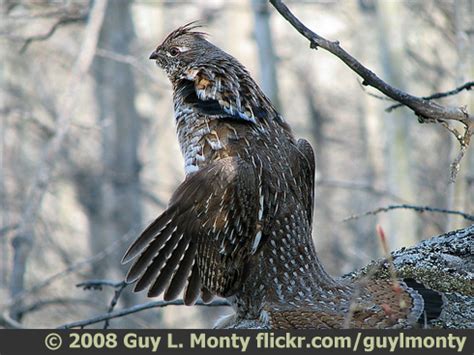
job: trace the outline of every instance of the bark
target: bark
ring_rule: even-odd
[[[402,279],[407,278],[413,278],[425,286],[443,294],[445,303],[440,318],[431,322],[428,326],[443,328],[474,328],[474,289],[473,285],[474,277],[472,270],[474,270],[474,224],[466,228],[453,231],[423,241],[411,248],[402,248],[392,252],[393,263],[397,271],[397,276]],[[344,277],[354,279],[375,271],[370,277],[377,278],[390,278],[387,259],[373,261],[367,266]]]

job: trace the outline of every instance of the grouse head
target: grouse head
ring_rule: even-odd
[[[196,30],[198,28],[203,27],[195,22],[191,22],[171,32],[165,39],[151,54],[149,58],[156,61],[157,65],[164,69],[171,80],[186,76],[182,74],[191,67],[197,66],[206,61],[219,59],[219,57],[226,57],[225,53],[205,39],[207,34]]]
[[[150,59],[155,60],[158,66],[164,69],[173,85],[175,105],[178,109],[177,112],[184,112],[178,108],[184,104],[195,113],[223,121],[231,121],[246,124],[258,124],[264,122],[275,122],[286,131],[290,132],[289,127],[277,112],[269,100],[260,89],[247,70],[237,59],[206,40],[206,34],[197,30],[200,26],[193,22],[176,29],[170,33],[165,39],[150,55]]]

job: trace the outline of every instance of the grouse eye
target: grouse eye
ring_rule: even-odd
[[[180,52],[178,48],[174,47],[172,47],[169,51],[170,55],[174,57],[178,55]]]

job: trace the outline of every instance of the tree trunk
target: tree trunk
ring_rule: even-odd
[[[142,214],[140,194],[140,163],[138,157],[138,149],[140,133],[140,118],[135,107],[135,96],[136,92],[134,80],[130,65],[100,57],[96,57],[94,62],[95,94],[99,124],[101,128],[101,161],[98,165],[104,167],[102,172],[81,171],[82,178],[78,180],[81,199],[89,219],[90,237],[91,254],[96,254],[127,233],[137,234],[141,226]],[[134,29],[131,14],[130,1],[110,1],[108,5],[106,15],[99,39],[99,48],[121,54],[128,54],[130,45],[134,36]],[[120,268],[120,260],[124,250],[120,249],[93,269],[93,278],[124,278],[124,269]],[[133,303],[131,293],[125,291],[123,299],[127,304]]]
[[[260,73],[260,84],[264,93],[269,97],[274,106],[278,109],[281,108],[278,95],[278,83],[276,71],[276,58],[273,46],[272,34],[270,26],[270,11],[268,3],[266,0],[252,0],[252,8],[254,16],[254,33],[256,42],[258,49],[258,53]]]
[[[404,107],[393,112],[383,114],[386,130],[386,154],[385,165],[387,174],[387,186],[389,191],[409,201],[414,195],[413,177],[411,153],[412,149],[410,142],[410,129],[413,119]],[[399,2],[386,2],[382,1],[377,3],[377,12],[380,37],[380,48],[383,76],[387,82],[401,89],[406,89],[406,78],[404,78],[404,68],[403,59],[404,55],[403,26],[401,20],[403,8],[403,4]],[[405,213],[390,215],[390,223],[387,234],[391,237],[390,245],[413,245],[417,240],[415,234],[417,223],[417,218],[414,214]]]

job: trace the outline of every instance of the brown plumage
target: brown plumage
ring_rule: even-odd
[[[199,295],[207,302],[215,295],[226,297],[233,303],[238,319],[258,319],[262,326],[278,328],[339,327],[386,327],[411,325],[422,314],[423,302],[418,293],[405,286],[396,295],[387,281],[372,281],[361,288],[353,284],[341,284],[330,277],[323,269],[316,255],[311,235],[312,225],[315,163],[313,150],[307,140],[295,140],[288,125],[277,112],[244,67],[234,58],[207,41],[204,33],[195,31],[197,26],[190,24],[173,31],[150,56],[167,74],[173,86],[173,98],[178,137],[185,162],[186,179],[173,195],[165,212],[154,221],[131,246],[124,257],[124,262],[135,259],[127,276],[127,282],[136,282],[135,290],[149,289],[149,296],[157,296],[164,292],[164,300],[175,299],[184,288],[185,304],[193,304]]]
[[[287,188],[283,174],[291,174],[288,167],[281,167],[281,173],[276,175],[271,169],[271,161],[284,157],[284,161],[290,161],[290,155],[300,155],[287,124],[281,118],[241,64],[232,57],[205,40],[203,32],[195,32],[193,26],[185,26],[170,34],[151,56],[167,73],[173,85],[175,113],[179,140],[185,161],[186,179],[172,197],[167,210],[150,225],[130,248],[124,258],[124,262],[137,258],[126,277],[129,282],[138,281],[134,289],[138,291],[150,286],[148,294],[155,297],[164,291],[164,299],[174,299],[186,283],[185,304],[193,304],[200,291],[210,299],[209,294],[227,297],[235,294],[247,276],[254,258],[259,252],[267,236],[265,232],[268,217],[264,207],[269,207],[270,181],[279,183],[278,189]],[[275,150],[274,157],[258,152]]]

